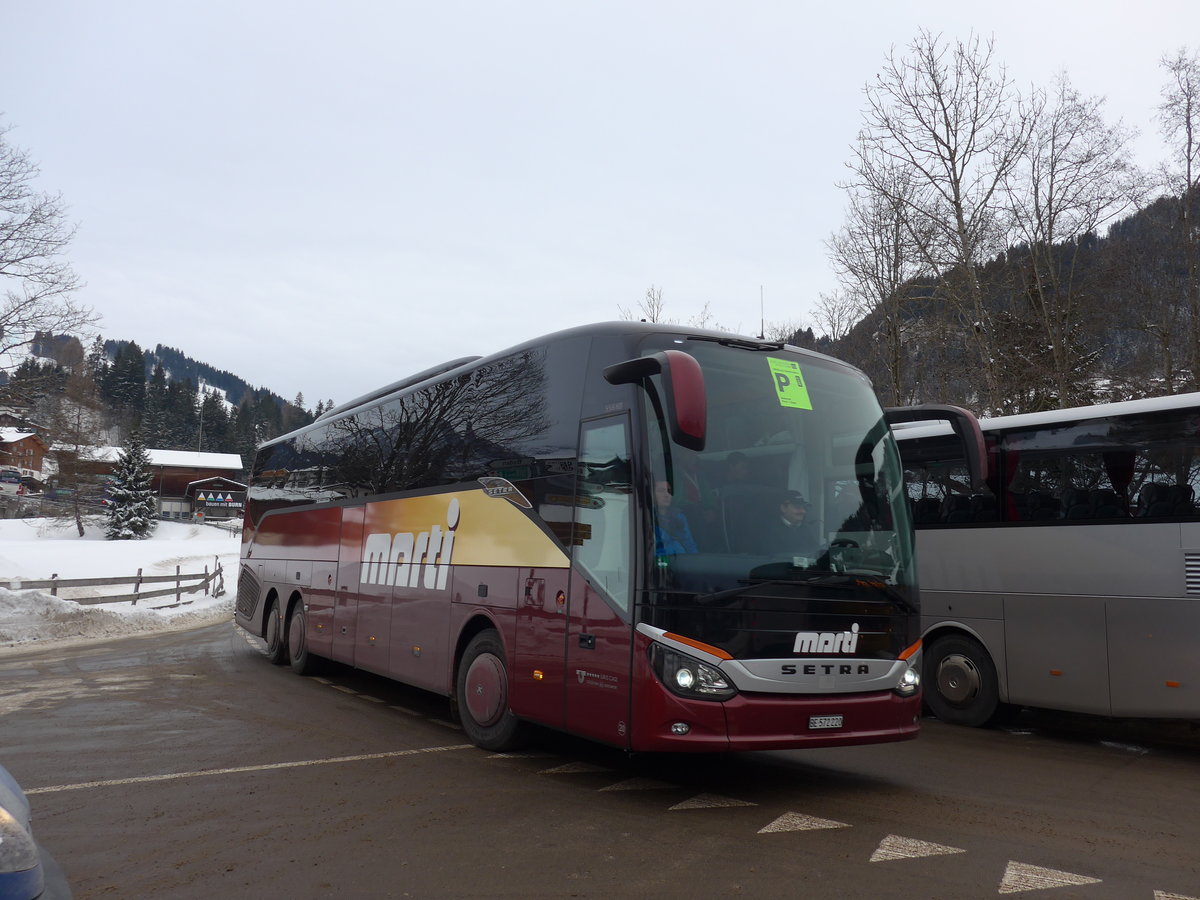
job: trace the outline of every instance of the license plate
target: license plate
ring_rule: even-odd
[[[828,716],[810,716],[808,726],[810,730],[839,728],[843,726],[843,715],[830,715]]]

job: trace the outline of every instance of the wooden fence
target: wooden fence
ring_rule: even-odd
[[[116,595],[104,595],[68,599],[82,605],[88,605],[129,602],[136,605],[138,601],[173,595],[175,602],[149,608],[167,608],[193,602],[181,599],[183,595],[203,590],[205,596],[221,597],[225,592],[223,569],[217,556],[212,572],[207,565],[202,573],[184,574],[178,564],[174,575],[144,575],[140,567],[135,576],[117,576],[100,578],[62,579],[54,575],[48,580],[14,580],[8,585],[12,589],[49,589],[51,594],[57,596],[59,588],[78,587],[94,587],[128,584],[134,585],[132,593]],[[144,584],[169,584],[174,586],[146,591],[141,590]]]

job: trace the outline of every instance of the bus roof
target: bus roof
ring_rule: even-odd
[[[1196,407],[1200,410],[1200,392],[1188,393],[1076,407],[1040,412],[978,419],[983,432],[1015,430],[1026,428],[1148,413]],[[930,421],[898,424],[893,429],[897,439],[912,439],[952,434],[951,429],[946,423]]]
[[[372,391],[322,414],[312,423],[266,441],[258,446],[265,447],[294,437],[354,411],[369,407],[396,395],[440,382],[522,351],[539,347],[551,342],[574,336],[612,334],[636,338],[652,334],[677,335],[681,338],[709,340],[752,349],[778,349],[820,358],[861,374],[860,370],[845,361],[779,341],[682,325],[626,321],[614,321],[579,326],[539,336],[486,356],[466,356],[425,370]]]

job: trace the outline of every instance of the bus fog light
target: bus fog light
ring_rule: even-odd
[[[893,691],[900,696],[907,697],[914,695],[918,690],[920,686],[920,674],[913,668],[906,668],[898,684]]]
[[[690,731],[690,726],[684,722],[677,722],[671,725],[671,730],[674,735],[681,736],[687,735]]]

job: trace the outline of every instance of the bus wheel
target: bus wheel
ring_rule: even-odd
[[[281,665],[287,661],[287,645],[285,641],[284,629],[280,619],[278,601],[273,599],[267,614],[266,631],[267,654],[270,661],[276,665]]]
[[[296,602],[288,622],[287,633],[287,659],[293,671],[301,675],[310,674],[314,669],[314,657],[308,652],[306,634],[306,616],[302,602]]]
[[[926,655],[924,665],[925,701],[936,717],[948,723],[969,726],[982,726],[994,718],[999,708],[998,681],[994,665],[985,648],[975,639],[962,635],[951,635],[935,640]]]
[[[507,671],[503,647],[498,633],[489,629],[476,635],[467,646],[458,670],[456,690],[457,704],[464,732],[475,745],[483,749],[499,752],[514,749],[520,745],[523,730],[521,722],[509,710]]]

